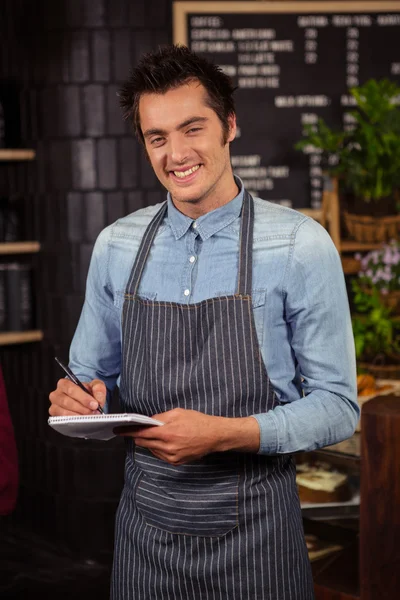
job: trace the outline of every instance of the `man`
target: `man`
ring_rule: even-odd
[[[121,102],[138,135],[156,175],[169,192],[166,203],[137,211],[106,228],[96,241],[88,277],[85,303],[71,349],[69,366],[90,388],[95,400],[64,378],[51,395],[50,415],[90,414],[118,382],[123,410],[149,414],[164,422],[163,426],[125,431],[127,455],[124,487],[117,516],[112,591],[112,599],[238,599],[311,600],[313,585],[303,532],[291,453],[335,443],[352,435],[358,418],[353,339],[340,259],[327,232],[320,225],[296,211],[251,198],[231,170],[229,145],[235,139],[236,123],[231,81],[218,68],[183,47],[172,46],[144,56],[121,92]]]

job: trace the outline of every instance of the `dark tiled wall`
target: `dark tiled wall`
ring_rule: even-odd
[[[48,395],[61,375],[54,362],[54,353],[67,358],[69,345],[82,306],[86,275],[94,241],[102,228],[124,214],[162,200],[164,196],[127,123],[123,121],[118,104],[117,91],[141,53],[171,41],[171,0],[165,0],[23,0],[3,0],[0,9],[0,79],[13,79],[20,88],[23,146],[36,148],[37,156],[35,163],[0,164],[0,195],[21,194],[25,239],[40,239],[42,250],[37,257],[29,258],[35,267],[38,323],[45,333],[44,342],[1,348],[0,354],[19,451],[21,478],[19,501],[14,517],[16,521],[75,548],[86,557],[111,552],[114,515],[122,483],[123,465],[123,446],[119,439],[105,444],[68,439],[54,433],[47,425]]]

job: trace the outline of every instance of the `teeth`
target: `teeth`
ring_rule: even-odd
[[[183,178],[189,175],[198,170],[200,165],[197,165],[191,168],[186,171],[174,171],[175,176],[176,176],[179,178]]]

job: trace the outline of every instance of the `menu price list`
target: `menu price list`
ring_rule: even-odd
[[[295,208],[320,207],[323,188],[321,154],[313,147],[307,148],[304,154],[294,149],[295,143],[301,139],[307,125],[315,126],[319,118],[323,118],[331,126],[350,129],[355,125],[351,113],[356,103],[348,88],[361,85],[371,78],[388,78],[400,84],[400,5],[399,12],[364,14],[319,14],[269,13],[187,14],[188,45],[191,49],[218,64],[232,79],[237,89],[235,95],[238,120],[238,133],[231,149],[233,167],[250,192],[271,201]]]

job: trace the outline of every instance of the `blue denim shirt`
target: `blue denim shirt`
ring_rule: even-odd
[[[356,388],[355,351],[348,302],[340,257],[327,231],[315,221],[294,210],[255,197],[255,216],[253,250],[253,282],[252,301],[258,339],[269,376],[282,405],[267,413],[255,415],[260,427],[261,437],[260,454],[288,453],[313,449],[335,443],[352,435],[359,417]],[[167,215],[159,229],[142,275],[138,294],[149,299],[189,304],[220,295],[236,294],[237,284],[240,217],[243,194],[242,188],[240,194],[229,203],[200,217],[195,221],[176,210],[169,196]],[[70,350],[70,367],[84,382],[96,378],[103,380],[110,391],[118,384],[121,366],[121,317],[125,289],[141,239],[148,224],[161,205],[142,209],[119,220],[102,231],[95,244],[88,275],[85,302]]]

